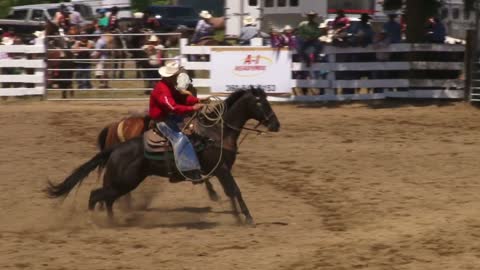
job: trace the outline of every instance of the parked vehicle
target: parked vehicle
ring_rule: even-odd
[[[12,29],[17,33],[25,35],[31,34],[36,31],[44,29],[46,19],[47,20],[52,20],[59,7],[62,3],[57,3],[55,4],[44,4],[32,5],[16,6],[12,7],[9,14],[6,19],[0,19],[0,28],[5,30]],[[63,3],[67,7],[71,6],[80,13],[85,21],[84,23],[88,23],[95,17],[90,6],[84,4],[68,3]]]
[[[184,6],[158,5],[152,5],[147,8],[148,12],[156,17],[160,24],[162,28],[166,31],[170,31],[175,30],[178,26],[182,25],[191,28],[195,28],[197,23],[199,19],[198,15],[192,7]]]
[[[118,12],[118,18],[132,18],[133,16],[132,17],[131,1],[129,0],[71,0],[72,3],[79,3],[86,4],[92,7],[93,12],[96,13],[102,9],[106,11],[107,13],[110,12],[110,11],[113,6],[117,6],[119,11]]]

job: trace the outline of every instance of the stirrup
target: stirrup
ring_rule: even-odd
[[[193,183],[194,184],[199,184],[204,182],[205,180],[202,176],[200,171],[194,170],[192,171],[190,171],[182,172],[182,174],[185,178],[186,181],[189,181]]]

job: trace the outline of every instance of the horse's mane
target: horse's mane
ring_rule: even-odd
[[[263,89],[259,87],[255,87],[251,86],[250,88],[242,89],[237,90],[229,95],[224,101],[225,109],[225,113],[234,106],[234,104],[246,94],[249,93],[257,97],[266,95]],[[195,125],[195,131],[197,134],[201,134],[204,132],[204,128],[202,128],[198,125]],[[212,112],[208,115],[211,117],[215,117],[215,112]],[[196,121],[201,121],[203,120],[196,119]],[[219,106],[221,105],[216,105]],[[204,117],[199,117],[202,118]]]
[[[255,87],[251,86],[250,88],[246,89],[240,89],[230,94],[224,102],[226,106],[227,109],[232,107],[234,103],[240,99],[244,94],[249,93],[253,94],[253,95],[258,97],[262,97],[266,96],[265,92],[264,91],[261,87]]]
[[[247,93],[247,90],[243,89],[239,89],[241,90],[236,90],[236,91],[230,94],[224,102],[226,106],[227,109],[232,107],[234,103],[238,100],[246,93]]]

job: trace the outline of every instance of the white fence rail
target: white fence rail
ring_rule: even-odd
[[[0,48],[0,54],[2,57],[0,60],[0,96],[22,96],[39,95],[43,96],[45,92],[45,71],[46,65],[44,56],[45,52],[45,47],[40,45],[2,45]]]

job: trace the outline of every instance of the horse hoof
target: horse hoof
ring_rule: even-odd
[[[209,192],[209,197],[211,201],[217,202],[221,199],[220,198],[217,193],[214,193],[210,194]]]
[[[245,225],[246,225],[253,228],[256,227],[256,223],[254,221],[252,217],[247,217],[245,221]]]

